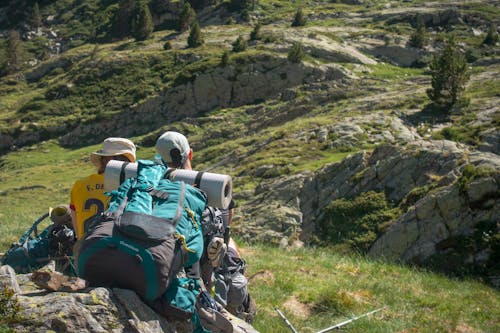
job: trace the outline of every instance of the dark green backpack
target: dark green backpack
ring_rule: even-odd
[[[161,296],[181,268],[190,266],[199,261],[203,250],[203,239],[200,221],[202,213],[206,205],[206,196],[199,190],[182,182],[174,182],[163,178],[167,168],[151,161],[139,160],[138,165],[137,177],[125,180],[118,189],[110,193],[111,197],[109,208],[102,214],[95,217],[90,223],[89,229],[77,246],[76,257],[78,275],[96,286],[105,286],[118,287],[135,290],[145,301],[151,301]]]

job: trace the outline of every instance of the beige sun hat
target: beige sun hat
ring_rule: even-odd
[[[123,155],[127,157],[131,162],[135,162],[136,158],[136,148],[133,142],[127,139],[115,137],[111,137],[104,140],[102,149],[91,153],[90,158],[93,163],[97,166],[99,166],[101,156],[114,156]]]

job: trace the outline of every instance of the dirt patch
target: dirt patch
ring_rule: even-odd
[[[295,317],[304,318],[304,319],[310,316],[311,308],[311,306],[307,304],[302,303],[294,296],[290,296],[287,300],[283,305],[283,306],[288,312],[292,313]]]
[[[270,284],[274,283],[274,274],[271,272],[266,270],[262,270],[255,273],[251,276],[248,278],[249,282],[261,281],[266,284]]]

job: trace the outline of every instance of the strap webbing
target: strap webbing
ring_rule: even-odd
[[[194,182],[194,186],[198,188],[199,190],[200,188],[200,184],[202,177],[204,173],[205,172],[202,171],[198,172],[195,178]]]
[[[129,163],[130,162],[125,162],[121,165],[120,178],[120,184],[122,184],[125,180],[125,170],[126,168]]]

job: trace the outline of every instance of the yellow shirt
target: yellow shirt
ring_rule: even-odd
[[[104,174],[93,174],[85,178],[75,182],[71,191],[71,201],[70,205],[76,215],[77,229],[76,231],[78,240],[82,238],[84,233],[84,224],[87,219],[95,215],[104,211],[107,207],[109,203],[109,197],[104,195]]]

